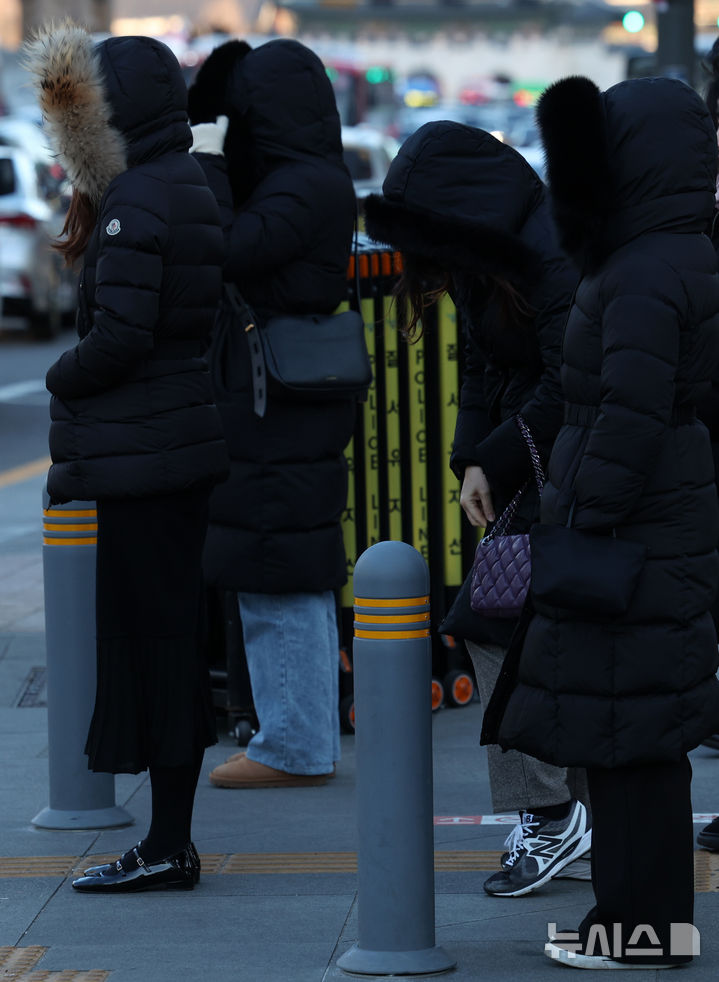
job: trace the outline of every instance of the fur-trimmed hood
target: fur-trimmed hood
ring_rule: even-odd
[[[541,181],[521,155],[483,130],[451,121],[426,123],[406,140],[391,165],[384,182],[382,195],[370,195],[365,201],[366,228],[370,237],[395,249],[429,259],[446,269],[498,275],[522,286],[539,272],[539,258],[535,245],[522,235],[529,217],[544,198]]]
[[[236,39],[226,42],[213,49],[200,67],[188,92],[188,112],[192,125],[207,122],[214,122],[218,115],[229,115],[232,92],[232,81],[235,70],[243,59],[252,49],[246,41]]]
[[[221,112],[229,116],[230,124],[224,150],[231,170],[240,158],[251,155],[255,174],[261,176],[276,163],[320,157],[338,161],[342,160],[341,127],[333,90],[321,60],[312,50],[294,39],[273,39],[252,49],[245,42],[229,41],[213,51],[199,71],[189,94],[192,123],[212,118]]]
[[[186,90],[178,62],[167,45],[148,37],[112,37],[97,45],[83,28],[68,21],[43,29],[25,45],[26,65],[34,77],[38,98],[51,143],[68,175],[74,188],[86,194],[97,205],[111,180],[130,167],[169,152],[189,149],[192,141],[186,110]]]
[[[662,230],[685,232],[706,230],[713,216],[717,156],[716,135],[708,110],[696,92],[679,80],[663,77],[625,80],[602,93],[589,78],[578,76],[563,79],[548,88],[538,103],[537,118],[545,148],[548,178],[561,244],[586,272],[595,269],[613,250],[641,233]]]

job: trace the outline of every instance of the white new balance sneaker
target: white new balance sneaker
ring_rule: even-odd
[[[524,895],[535,890],[551,879],[574,860],[586,853],[591,846],[591,836],[586,809],[580,801],[574,800],[566,817],[562,819],[552,819],[524,812],[521,822],[515,827],[505,843],[509,850],[507,858],[503,860],[503,869],[489,877],[484,884],[485,891],[491,895],[511,897]]]
[[[545,954],[561,965],[572,968],[583,969],[597,969],[638,970],[649,971],[680,967],[678,963],[635,963],[621,962],[604,955],[586,955],[576,950],[576,945],[570,944],[566,946],[559,942],[551,941],[545,944]]]
[[[591,854],[589,853],[574,860],[558,872],[554,874],[553,879],[571,879],[585,881],[591,881],[592,876],[591,871]]]

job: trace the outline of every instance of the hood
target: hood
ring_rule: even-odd
[[[214,122],[219,115],[228,115],[227,98],[228,83],[234,67],[252,48],[245,40],[232,40],[223,43],[212,50],[200,67],[188,91],[188,114],[192,125],[207,122]]]
[[[696,92],[679,80],[662,77],[625,80],[602,93],[588,78],[572,77],[556,82],[541,96],[536,113],[546,153],[548,181],[551,189],[555,217],[563,247],[587,272],[597,267],[615,249],[639,235],[652,231],[705,232],[713,216],[717,156],[716,135],[706,106]]]
[[[192,139],[186,112],[186,90],[178,62],[167,46],[149,37],[113,37],[96,45],[84,29],[66,21],[61,27],[41,30],[25,47],[26,64],[33,76],[49,138],[74,188],[86,194],[97,205],[110,182],[127,168],[169,152],[189,149]]]
[[[230,118],[235,115],[243,118],[245,126],[251,137],[251,144],[257,170],[261,173],[266,161],[293,160],[311,157],[342,159],[341,128],[333,90],[323,64],[317,55],[301,43],[290,39],[276,39],[245,53],[234,64],[228,84],[228,107]]]
[[[520,154],[481,129],[450,121],[426,123],[405,141],[391,164],[383,185],[383,195],[370,195],[364,201],[366,229],[371,238],[405,253],[419,255],[434,261],[444,268],[490,273],[517,282],[525,281],[538,266],[538,255],[521,237],[528,218],[545,197],[540,179]]]

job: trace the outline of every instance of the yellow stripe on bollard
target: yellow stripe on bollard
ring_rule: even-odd
[[[43,509],[43,515],[47,517],[56,518],[71,518],[88,517],[95,518],[97,514],[96,509],[74,510],[52,509]]]
[[[97,522],[92,523],[72,525],[73,524],[52,524],[44,522],[44,531],[97,531],[98,527]]]
[[[358,613],[355,614],[355,620],[364,623],[391,624],[389,623],[406,623],[429,622],[430,618],[429,612],[413,614],[413,613],[398,615],[373,615]]]
[[[417,597],[384,599],[372,598],[355,598],[354,619],[354,638],[381,640],[414,639],[428,638],[430,634],[430,599],[428,595]]]
[[[50,546],[96,545],[98,528],[96,508],[74,509],[67,509],[50,507],[43,510],[43,544]]]
[[[397,608],[428,605],[430,600],[428,595],[423,597],[388,599],[381,599],[359,598],[355,597],[354,602],[355,607],[393,607]]]

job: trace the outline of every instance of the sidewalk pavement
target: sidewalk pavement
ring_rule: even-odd
[[[198,790],[193,836],[203,861],[202,881],[193,892],[155,892],[112,897],[77,894],[70,886],[71,871],[89,865],[90,857],[114,858],[143,836],[149,823],[150,793],[146,775],[117,777],[116,800],[136,819],[132,827],[102,831],[48,831],[35,828],[30,822],[48,803],[47,717],[43,689],[44,645],[42,563],[39,531],[14,538],[0,554],[0,977],[18,982],[205,982],[336,982],[349,977],[336,966],[337,959],[358,939],[353,737],[345,734],[336,778],[322,787],[242,791],[211,788],[206,773],[238,748],[222,729],[219,744],[208,750]],[[481,883],[496,864],[510,824],[478,824],[477,816],[491,816],[485,751],[477,745],[481,711],[476,702],[465,709],[442,709],[433,716],[436,867],[436,943],[456,960],[456,968],[443,977],[455,980],[562,982],[568,972],[542,955],[549,922],[571,931],[591,904],[591,884],[561,879],[521,899],[490,898]],[[699,850],[695,920],[702,936],[702,955],[680,977],[700,982],[719,977],[719,856]],[[719,811],[719,753],[701,747],[693,753],[695,813]],[[658,975],[648,970],[633,973],[637,982]],[[647,822],[661,822],[661,815],[647,815]]]

